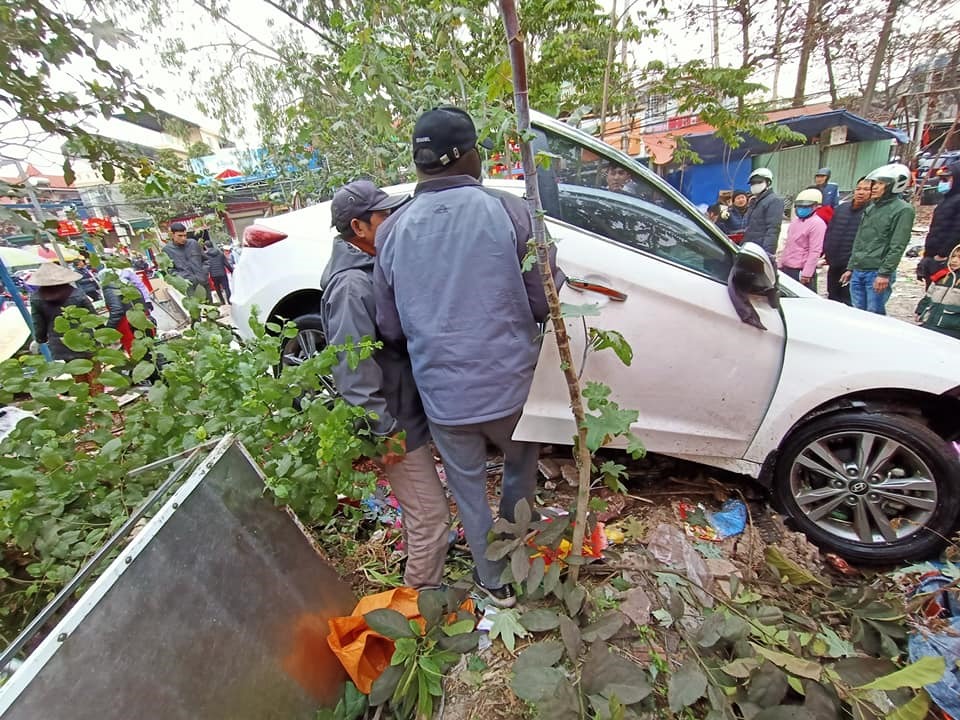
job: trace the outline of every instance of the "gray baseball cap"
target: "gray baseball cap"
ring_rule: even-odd
[[[357,180],[347,184],[335,192],[331,205],[332,224],[341,234],[348,231],[352,220],[371,212],[393,209],[407,200],[407,196],[392,197],[368,180]]]

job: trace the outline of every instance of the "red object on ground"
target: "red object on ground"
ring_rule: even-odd
[[[151,283],[148,275],[146,271],[136,271],[141,280],[149,293],[153,294],[154,289]]]

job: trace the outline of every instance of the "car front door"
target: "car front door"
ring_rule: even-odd
[[[561,301],[573,305],[598,305],[599,315],[566,319],[576,365],[583,381],[597,380],[609,385],[619,406],[640,412],[633,429],[649,450],[736,469],[763,418],[778,381],[785,339],[781,315],[762,298],[751,298],[766,331],[741,322],[728,294],[727,279],[737,251],[670,190],[638,171],[628,158],[596,146],[584,147],[577,139],[547,131],[544,138],[554,159],[542,180],[549,231],[557,243],[559,264],[569,277],[581,282],[567,284],[561,291]],[[548,328],[531,391],[516,438],[551,443],[571,438],[575,432],[554,335]],[[621,332],[633,349],[633,361],[628,368],[610,351],[586,351],[590,327]]]

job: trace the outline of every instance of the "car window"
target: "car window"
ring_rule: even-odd
[[[693,219],[689,211],[643,176],[566,138],[538,128],[538,150],[550,153],[550,168],[539,172],[541,195],[547,215],[580,228],[725,282],[733,265],[734,251]]]

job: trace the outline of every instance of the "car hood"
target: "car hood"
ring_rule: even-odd
[[[787,361],[813,353],[808,359],[830,366],[852,380],[854,376],[871,377],[878,387],[907,387],[940,394],[960,383],[957,371],[960,366],[960,341],[934,331],[890,317],[871,313],[817,297],[801,286],[794,297],[783,297],[782,302],[787,330]],[[828,368],[821,366],[818,370],[825,373]]]

